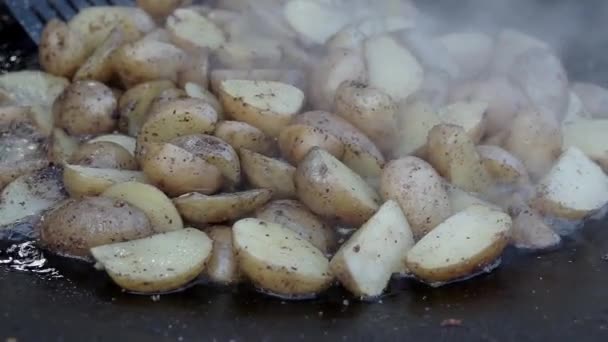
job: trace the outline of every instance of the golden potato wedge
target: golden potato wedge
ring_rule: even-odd
[[[192,153],[172,144],[166,143],[151,143],[146,146],[146,151],[145,155],[141,161],[142,170],[150,182],[171,197],[179,196],[191,192],[199,192],[205,194],[212,194],[218,191],[221,187],[223,183],[222,174],[218,168]]]
[[[40,106],[44,108],[51,108],[56,99],[70,83],[67,79],[39,71],[34,71],[26,70],[24,71],[10,72],[0,76],[0,90],[9,98],[5,100],[15,105],[22,106]]]
[[[79,257],[88,259],[90,255],[90,248],[117,242],[127,241],[146,237],[154,234],[149,221],[144,212],[133,206],[119,200],[100,197],[87,197],[80,199],[70,199],[44,216],[40,230],[40,242],[42,246],[50,251],[61,255]]]
[[[213,242],[213,248],[204,271],[209,279],[216,283],[223,284],[231,284],[240,281],[240,273],[238,265],[237,256],[233,247],[233,236],[232,227],[226,226],[213,226],[204,230]]]
[[[258,128],[271,137],[276,137],[280,134],[282,129],[287,126],[294,116],[300,112],[304,104],[304,93],[299,89],[287,84],[278,82],[264,81],[229,80],[221,82],[219,95],[219,99],[224,108],[226,115],[236,120],[248,123]]]
[[[485,119],[488,106],[487,102],[475,101],[465,101],[452,103],[439,109],[437,113],[442,122],[445,123],[460,126],[465,129],[466,133],[470,136],[474,143],[478,143],[485,134]]]
[[[300,161],[305,158],[309,151],[314,148],[318,147],[328,152],[338,159],[340,159],[344,156],[345,147],[343,143],[339,138],[325,130],[315,127],[306,125],[296,124],[285,127],[279,137],[278,141],[282,156],[296,166]]]
[[[406,263],[407,267],[417,278],[432,284],[440,285],[450,281],[472,276],[483,271],[487,267],[492,265],[499,258],[510,239],[512,224],[511,218],[503,212],[482,206],[474,205],[457,214],[452,216],[438,226],[421,240],[407,253]]]
[[[407,220],[397,202],[389,200],[381,206],[377,213],[373,216],[345,242],[331,260],[330,269],[343,286],[356,296],[363,298],[373,298],[381,295],[388,284],[393,273],[398,273],[404,271],[405,259],[408,252],[414,245],[414,238]]]
[[[271,81],[285,83],[300,89],[306,89],[306,76],[302,71],[295,69],[215,69],[210,74],[210,87],[213,93],[219,94],[221,82],[229,80]]]
[[[255,217],[263,221],[276,223],[295,232],[302,238],[309,241],[313,245],[325,254],[331,253],[337,243],[334,229],[325,223],[308,209],[300,202],[293,200],[278,200],[269,203],[256,211]]]
[[[128,136],[120,134],[110,134],[106,135],[102,135],[94,138],[86,142],[88,143],[105,142],[109,142],[117,144],[121,146],[126,150],[132,155],[135,155],[136,143],[135,138]]]
[[[183,229],[184,227],[182,219],[176,208],[168,197],[161,191],[155,187],[147,184],[137,182],[129,181],[130,182],[118,183],[105,190],[101,195],[102,196],[124,201],[140,209],[146,214],[150,221],[153,230],[157,233],[168,232]]]
[[[133,155],[123,147],[113,142],[97,142],[91,143],[83,144],[73,152],[68,160],[68,164],[104,169],[138,170],[138,164]]]
[[[112,59],[112,66],[126,88],[129,88],[138,84],[150,81],[161,80],[177,81],[179,72],[188,60],[188,56],[185,51],[171,44],[153,40],[140,40],[135,42],[123,45],[114,52]]]
[[[71,78],[78,69],[82,63],[86,61],[88,53],[83,39],[77,31],[71,30],[65,22],[57,19],[53,19],[47,22],[42,32],[40,39],[38,58],[42,69],[54,75]]]
[[[99,47],[96,48],[92,55],[87,58],[79,67],[74,76],[74,80],[95,80],[101,82],[107,82],[111,80],[114,75],[114,69],[112,63],[112,54],[122,45],[126,42],[125,35],[123,31],[119,28],[112,30]]]
[[[161,80],[142,83],[126,91],[120,98],[118,104],[118,110],[120,114],[119,124],[120,130],[132,136],[137,136],[141,127],[147,118],[154,100],[165,90],[175,88],[175,84],[171,81]]]
[[[608,97],[608,90],[598,85],[590,83],[575,82],[570,89],[577,95],[578,95],[586,110],[589,111],[594,118],[608,118]]]
[[[202,15],[191,9],[185,8],[181,8],[174,11],[166,20],[166,28],[174,44],[179,47],[186,50],[207,49],[215,50],[224,44],[226,40],[223,31],[212,22]]]
[[[195,193],[186,194],[172,200],[180,213],[187,221],[199,224],[220,223],[239,219],[252,212],[266,203],[272,198],[272,191],[267,189],[257,189],[241,192],[220,194],[211,196]]]
[[[49,161],[60,165],[69,160],[71,156],[79,147],[79,141],[75,138],[67,135],[63,129],[56,128],[53,131],[49,139],[49,145],[48,149],[47,154]]]
[[[221,121],[217,126],[214,135],[223,140],[232,146],[237,151],[242,148],[258,153],[266,155],[273,155],[275,150],[273,140],[266,136],[262,131],[255,127],[246,123],[238,121]]]
[[[442,123],[442,122],[437,112],[429,103],[421,101],[417,101],[410,103],[401,103],[397,115],[397,125],[399,134],[397,139],[397,143],[393,150],[393,154],[398,157],[404,157],[410,155],[425,156],[427,152],[427,140],[428,134],[434,126]]]
[[[348,81],[342,83],[338,88],[335,95],[335,104],[334,102],[335,113],[351,123],[358,128],[372,140],[384,151],[390,150],[394,145],[397,132],[396,119],[397,105],[388,94],[381,90],[363,83]]]
[[[38,216],[48,209],[65,199],[67,196],[62,184],[60,170],[55,168],[47,168],[22,175],[4,187],[0,195],[0,231],[4,228],[10,228],[10,226],[32,216]]]
[[[599,164],[604,170],[608,170],[608,136],[606,134],[608,127],[608,120],[604,119],[582,119],[580,120],[562,125],[563,143],[562,150],[566,151],[569,147],[576,147],[586,154],[590,158]]]
[[[314,148],[298,166],[295,175],[296,192],[300,200],[315,213],[327,219],[335,219],[346,225],[356,226],[362,224],[372,216],[378,208],[379,198],[373,189],[357,174],[330,154],[319,148]]]
[[[212,242],[206,234],[196,229],[189,228],[178,231],[162,233],[141,239],[91,248],[91,253],[97,262],[109,275],[116,284],[125,289],[142,293],[148,293],[163,292],[177,289],[187,284],[201,274],[212,251]]]
[[[477,149],[483,165],[493,179],[500,183],[508,183],[527,182],[529,179],[528,173],[523,163],[509,152],[497,146],[479,145]]]
[[[367,70],[364,58],[361,53],[347,50],[340,50],[338,51],[332,51],[329,55],[322,59],[320,63],[315,63],[310,76],[309,91],[310,101],[314,108],[320,110],[332,110],[337,89],[344,81],[367,82]]]
[[[342,9],[336,6],[332,6],[327,2],[308,1],[298,0],[291,0],[284,5],[283,14],[290,27],[305,41],[323,45],[329,39],[352,20],[351,15]],[[310,18],[316,18],[312,22]]]
[[[99,134],[110,133],[115,129],[117,122],[115,116],[115,112],[117,108],[117,100],[111,89],[102,83],[95,81],[76,81],[67,87],[63,93],[58,97],[53,107],[53,113],[56,119],[58,127],[65,129],[68,134],[73,135]]]
[[[137,171],[113,169],[103,169],[76,165],[64,164],[64,170],[63,181],[66,189],[72,197],[95,196],[100,194],[113,185],[119,183],[130,181],[146,182],[147,180],[143,172]]]
[[[235,223],[233,227],[233,241],[237,254],[239,266],[244,275],[252,281],[254,285],[275,295],[299,297],[312,295],[321,292],[331,285],[332,277],[329,268],[329,263],[321,251],[289,229],[280,225],[255,219],[244,219]]]
[[[441,175],[453,184],[467,191],[484,193],[493,183],[491,176],[482,163],[482,160],[476,148],[474,143],[462,127],[448,124],[442,124],[434,127],[428,134],[428,158],[429,162],[437,171]]]
[[[224,185],[227,190],[232,190],[238,186],[241,182],[241,169],[239,157],[236,151],[226,142],[214,136],[199,134],[194,135],[186,135],[170,140],[171,144],[179,147],[191,153],[199,158],[216,167],[221,173],[224,179]]]
[[[421,238],[451,215],[450,200],[442,184],[442,180],[436,171],[425,161],[416,157],[406,157],[388,163],[384,168],[380,182],[380,191],[384,200],[396,200],[406,216],[416,239]]]
[[[378,36],[367,41],[365,45],[365,56],[367,64],[368,74],[368,83],[372,86],[382,90],[392,97],[393,100],[398,102],[406,99],[420,88],[424,79],[424,71],[414,56],[404,47],[388,36]]]
[[[608,202],[608,178],[601,168],[587,157],[582,151],[575,147],[570,147],[565,151],[546,176],[538,183],[536,196],[532,201],[531,206],[543,215],[548,215],[571,220],[579,220],[600,209]]]
[[[436,38],[446,49],[448,53],[458,65],[461,73],[461,78],[470,79],[475,78],[485,71],[493,58],[494,46],[493,38],[481,32],[469,31],[467,32],[455,32],[446,34]]]
[[[337,116],[327,112],[321,111],[312,111],[298,115],[291,124],[302,124],[312,126],[328,132],[341,140],[345,148],[344,154],[341,161],[360,175],[366,178],[375,178],[379,177],[385,161],[384,157],[374,143],[364,134],[358,129],[345,120]]]
[[[246,149],[240,149],[239,152],[243,172],[249,184],[254,187],[272,190],[274,198],[280,199],[285,198],[296,198],[296,193],[294,179],[296,168],[289,164],[280,160],[268,157]]]

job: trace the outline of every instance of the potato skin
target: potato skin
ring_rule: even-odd
[[[230,284],[238,282],[241,279],[235,251],[233,247],[233,241],[232,227],[226,226],[213,226],[204,230],[213,241],[213,249],[204,271],[207,276],[213,281],[222,284]]]
[[[406,157],[388,163],[383,170],[380,187],[381,194],[384,200],[396,200],[400,205],[410,224],[416,239],[421,238],[451,215],[451,207],[448,195],[443,186],[441,178],[431,165],[418,157]]]
[[[283,156],[292,164],[297,165],[303,159],[304,159],[310,150],[315,147],[320,147],[338,159],[343,158],[345,147],[341,140],[334,135],[320,128],[306,125],[295,124],[285,128],[280,135],[278,140],[280,149]]]
[[[71,135],[79,135],[111,133],[115,129],[117,122],[115,114],[117,107],[117,100],[111,89],[102,83],[95,81],[76,81],[67,87],[61,95],[56,100],[53,106],[53,113],[57,121],[57,125],[65,130]]]
[[[122,132],[127,133],[132,136],[136,136],[149,114],[153,101],[164,91],[168,89],[175,89],[174,82],[161,80],[162,81],[153,81],[140,84],[127,90],[120,98],[118,102],[118,108],[120,115],[119,124],[119,128]]]
[[[66,23],[56,19],[52,19],[45,26],[41,37],[39,51],[39,60],[41,65],[44,70],[56,76],[71,77],[85,61],[87,57],[87,51],[83,43],[83,39],[78,32],[71,30]]]
[[[137,162],[131,153],[121,146],[115,143],[109,142],[96,142],[83,144],[72,154],[69,160],[69,163],[83,166],[87,166],[97,168],[119,169],[130,170],[137,170],[138,166]]]
[[[258,153],[266,155],[274,155],[274,147],[273,140],[266,136],[262,131],[255,127],[246,123],[237,121],[222,121],[217,126],[214,135],[219,138],[225,141],[229,144],[236,150],[243,148]]]
[[[43,219],[40,232],[41,244],[50,251],[63,255],[84,258],[89,258],[90,254],[89,250],[93,247],[112,243],[132,240],[146,237],[154,234],[147,216],[140,210],[122,201],[101,197],[87,197],[80,199],[72,199],[68,200],[54,210],[48,213]]]
[[[267,189],[272,190],[274,199],[292,198],[296,198],[296,191],[294,181],[294,177],[296,168],[286,162],[268,157],[245,149],[240,149],[239,154],[243,172],[250,186],[257,188]]]

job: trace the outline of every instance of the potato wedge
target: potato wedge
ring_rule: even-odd
[[[100,196],[122,200],[140,209],[146,214],[150,221],[153,230],[157,233],[169,232],[179,230],[184,228],[183,221],[177,210],[171,201],[162,191],[151,185],[133,181],[118,183],[110,187],[103,192]]]
[[[329,2],[315,1],[291,0],[284,5],[283,14],[287,22],[294,31],[298,33],[302,40],[322,45],[325,44],[327,40],[335,34],[352,20],[351,16],[343,10],[334,6],[330,6]],[[314,22],[309,18],[315,18]]]
[[[138,7],[146,11],[147,13],[156,18],[163,18],[171,14],[174,10],[180,6],[188,3],[190,1],[186,0],[137,0],[136,2]]]
[[[582,151],[575,147],[570,147],[565,151],[546,176],[538,183],[536,196],[532,201],[531,206],[543,215],[550,215],[560,218],[575,220],[582,219],[600,209],[608,202],[608,178],[601,168],[587,157]]]
[[[0,194],[0,230],[4,228],[8,228],[12,225],[26,218],[39,215],[67,197],[61,181],[61,173],[59,169],[53,168],[46,168],[32,173],[23,175],[13,181],[4,188]]]
[[[44,216],[40,230],[40,242],[42,246],[52,252],[65,256],[79,257],[88,259],[90,255],[90,248],[117,242],[127,241],[146,237],[154,234],[149,221],[144,212],[133,206],[119,200],[100,197],[87,197],[80,199],[70,199]]]
[[[510,183],[525,182],[529,181],[528,173],[523,163],[509,152],[497,146],[479,145],[477,149],[483,165],[493,179],[500,183]]]
[[[67,79],[39,71],[34,71],[26,70],[24,71],[10,72],[0,76],[0,91],[6,92],[9,97],[8,101],[16,105],[25,106],[32,106],[39,105],[50,109],[55,100],[64,90],[70,84]]]
[[[337,115],[340,116],[358,128],[371,139],[384,151],[388,151],[394,145],[397,132],[396,121],[397,105],[388,94],[377,88],[361,83],[347,81],[341,84],[336,92],[334,108]]]
[[[607,89],[595,84],[577,82],[572,85],[571,90],[578,95],[587,111],[589,111],[594,118],[608,118],[608,97],[608,89]]]
[[[469,101],[465,102],[458,102],[452,103],[439,109],[437,113],[442,122],[445,123],[460,126],[465,129],[468,135],[470,136],[474,143],[478,143],[485,134],[485,119],[488,106],[487,102],[475,101]]]
[[[146,182],[147,180],[143,172],[126,170],[110,169],[102,169],[75,165],[65,164],[64,169],[63,182],[67,191],[72,197],[95,196],[100,194],[113,185],[119,183],[131,181]]]
[[[377,213],[373,216],[344,243],[330,262],[330,269],[343,286],[356,296],[363,298],[373,298],[381,295],[390,280],[393,273],[398,273],[404,270],[405,259],[408,252],[414,245],[414,238],[407,220],[400,208],[398,203],[394,201],[388,201],[380,207]]]
[[[410,18],[403,16],[394,15],[392,16],[367,18],[347,25],[335,34],[327,41],[326,45],[329,50],[338,50],[342,49],[353,50],[361,50],[365,40],[377,35],[404,30],[409,29],[414,27],[414,21]]]
[[[288,198],[296,198],[296,193],[294,179],[296,168],[289,164],[280,160],[268,157],[246,149],[240,149],[239,152],[243,172],[249,184],[254,187],[272,190],[273,198],[279,199]]]
[[[222,174],[218,168],[192,153],[172,144],[166,143],[151,143],[146,146],[146,151],[145,155],[141,161],[142,170],[150,182],[171,197],[179,196],[191,192],[199,192],[205,194],[212,194],[219,191],[223,183],[223,179]]]
[[[605,132],[608,128],[608,120],[604,119],[600,119],[584,120],[582,119],[575,122],[567,123],[562,126],[563,142],[562,150],[566,151],[569,147],[576,147],[586,154],[590,158],[599,164],[604,170],[608,170],[608,137]]]
[[[330,154],[319,148],[314,148],[298,166],[296,171],[295,180],[296,189],[299,199],[316,214],[328,219],[335,219],[346,225],[356,226],[362,224],[372,216],[378,208],[379,198],[373,189],[357,174]]]
[[[38,56],[42,69],[54,75],[71,78],[78,69],[82,63],[86,61],[88,53],[82,38],[78,32],[70,29],[66,23],[57,19],[53,19],[46,23],[41,35]]]
[[[271,137],[276,137],[280,134],[282,129],[287,126],[294,116],[300,112],[304,104],[304,93],[299,89],[284,83],[265,81],[230,80],[221,82],[219,95],[219,99],[222,104],[227,115],[236,120],[246,122],[258,128]]]
[[[107,135],[102,135],[94,138],[86,142],[88,143],[105,142],[109,142],[117,144],[121,146],[126,150],[133,155],[135,155],[136,143],[135,138],[128,136],[120,134],[111,134]]]
[[[379,177],[385,161],[384,157],[374,143],[364,134],[358,129],[345,120],[337,116],[327,112],[321,111],[312,111],[298,115],[291,124],[302,124],[315,127],[325,131],[339,138],[344,145],[345,149],[342,159],[343,163],[363,177],[368,178],[375,178]]]
[[[241,182],[241,170],[240,161],[237,153],[229,144],[218,138],[213,136],[200,134],[194,135],[186,135],[171,140],[170,143],[183,149],[191,153],[197,157],[216,167],[221,173],[224,179],[224,189],[232,190],[238,186]]]
[[[271,81],[285,83],[300,89],[306,89],[306,77],[302,71],[295,69],[221,69],[214,69],[210,74],[210,87],[213,93],[219,94],[221,82],[229,80]]]
[[[207,49],[215,50],[224,44],[226,40],[223,31],[212,22],[194,10],[186,8],[181,8],[174,11],[166,20],[166,28],[174,44],[179,47],[186,50]]]
[[[399,32],[394,36],[403,44],[416,60],[426,70],[434,70],[446,74],[450,80],[458,80],[462,78],[462,73],[459,64],[449,52],[447,48],[433,36],[429,32],[425,32],[421,29],[415,29],[411,30],[406,30]]]
[[[233,236],[232,227],[226,226],[213,226],[204,230],[213,242],[213,248],[204,271],[208,278],[214,282],[227,285],[235,283],[240,280],[240,273],[237,260],[237,256],[233,247]]]
[[[183,195],[172,200],[185,220],[198,224],[220,223],[239,219],[252,212],[266,203],[272,198],[272,191],[265,189],[255,189],[241,192],[221,194],[209,196],[198,193],[192,193]]]
[[[71,156],[79,147],[79,141],[75,138],[67,135],[63,129],[55,128],[49,140],[49,145],[48,149],[47,154],[49,161],[60,165],[69,160]]]
[[[189,97],[203,100],[210,104],[216,111],[218,115],[218,119],[223,120],[223,109],[216,96],[214,95],[208,90],[196,83],[189,82],[184,85],[184,90]]]
[[[459,66],[461,78],[470,79],[475,78],[485,71],[489,65],[493,57],[494,45],[493,39],[489,36],[480,32],[471,31],[467,32],[457,32],[445,34],[436,39],[446,48],[448,53]]]
[[[239,266],[244,275],[252,281],[254,285],[275,295],[293,297],[309,296],[321,292],[331,285],[332,278],[329,268],[329,263],[321,251],[289,229],[277,224],[254,219],[244,219],[235,223],[233,227],[233,241],[237,254]]]
[[[343,156],[345,151],[345,147],[343,143],[339,138],[325,130],[315,127],[306,125],[296,124],[285,127],[280,135],[278,141],[282,156],[288,160],[292,164],[297,165],[303,159],[304,159],[310,150],[316,147],[323,149],[340,160]]]
[[[437,112],[429,103],[421,101],[417,101],[410,103],[401,103],[397,115],[397,124],[399,135],[397,144],[394,148],[393,154],[398,157],[403,157],[411,155],[421,156],[425,156],[427,152],[427,140],[428,134],[434,126],[442,123],[442,122]]]
[[[368,40],[365,45],[365,55],[368,71],[368,82],[372,86],[382,90],[391,96],[393,100],[398,102],[406,99],[420,88],[424,79],[424,71],[414,56],[404,47],[388,36],[379,36]]]
[[[277,200],[269,203],[256,211],[255,217],[261,220],[278,224],[295,232],[302,238],[308,241],[322,252],[327,254],[332,252],[337,242],[336,235],[334,229],[325,223],[308,209],[300,202],[293,200]]]
[[[406,216],[416,239],[421,238],[451,215],[451,210],[449,198],[443,186],[441,178],[433,168],[425,161],[416,157],[406,157],[388,163],[383,171],[380,183],[380,191],[384,200],[396,200]]]
[[[160,81],[153,81],[140,84],[127,90],[120,98],[118,104],[118,110],[120,114],[119,125],[121,131],[132,136],[137,136],[141,127],[147,118],[154,100],[165,90],[175,88],[175,84],[170,81],[162,80]]]
[[[44,168],[50,164],[46,157],[45,144],[44,138],[29,124],[18,124],[9,126],[0,126],[0,189],[17,178],[27,173]]]
[[[74,76],[74,80],[95,80],[101,82],[107,82],[111,80],[114,75],[114,71],[112,63],[112,54],[122,45],[126,42],[125,34],[119,27],[110,32],[107,38],[102,42],[100,46],[96,48],[92,55],[87,58],[79,67]]]
[[[221,121],[217,126],[214,135],[228,143],[237,151],[242,148],[258,153],[266,155],[273,155],[275,150],[273,140],[266,136],[262,131],[255,127],[246,123],[238,121]]]
[[[209,67],[210,69],[209,54],[205,49],[200,49],[189,53],[189,57],[186,64],[182,68],[178,74],[178,84],[180,87],[185,89],[186,84],[191,83],[199,85],[200,87],[207,88],[209,84]]]
[[[238,69],[252,69],[256,67],[271,67],[280,63],[282,59],[282,51],[278,42],[274,40],[257,37],[255,38],[243,38],[236,41],[230,41],[225,43],[215,51],[214,55],[223,67]]]
[[[557,246],[561,243],[561,237],[549,226],[545,223],[542,216],[532,209],[526,206],[519,209],[518,212],[512,214],[513,220],[513,225],[511,243],[516,247],[521,249],[536,250],[543,250],[553,248]]]
[[[111,142],[96,142],[83,144],[73,152],[68,160],[68,164],[104,169],[138,170],[139,166],[134,156],[128,151],[118,144]]]
[[[491,208],[499,209],[501,208],[483,199],[479,198],[476,194],[465,191],[449,183],[445,183],[444,187],[447,193],[450,204],[451,210],[451,214],[450,216],[458,213],[466,209],[471,206],[475,205],[479,205]]]
[[[467,191],[484,193],[493,183],[491,176],[484,166],[474,143],[462,127],[448,124],[436,125],[429,133],[428,138],[428,158],[429,162],[437,171],[441,175],[453,184]]]
[[[95,259],[105,270],[116,284],[127,290],[145,293],[164,292],[180,288],[196,278],[204,269],[212,250],[212,242],[206,234],[196,229],[189,228],[178,231],[163,233],[137,240],[96,247],[91,249],[91,253]]]

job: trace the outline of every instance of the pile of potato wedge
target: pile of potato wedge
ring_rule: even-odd
[[[380,297],[394,275],[408,275],[434,286],[472,277],[496,266],[506,246],[538,250],[557,247],[562,239],[549,221],[579,222],[600,211],[608,201],[608,89],[592,84],[570,82],[556,51],[546,42],[512,29],[440,33],[427,31],[423,16],[410,1],[282,0],[218,0],[214,6],[194,5],[188,0],[137,0],[138,7],[96,7],[83,10],[68,22],[53,20],[45,27],[39,51],[41,69],[0,74],[0,230],[26,220],[36,223],[40,246],[53,253],[93,261],[122,288],[139,293],[159,293],[179,289],[201,276],[221,284],[248,282],[267,293],[290,298],[312,297],[339,283],[358,298]]]

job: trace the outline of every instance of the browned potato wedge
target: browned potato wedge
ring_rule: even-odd
[[[184,195],[172,200],[183,218],[190,222],[198,224],[220,223],[239,219],[254,211],[269,201],[272,196],[272,191],[265,189],[258,189],[241,192],[221,194],[209,196],[198,193],[192,193]]]
[[[604,119],[582,119],[575,122],[567,123],[562,126],[563,142],[563,149],[564,151],[571,147],[576,147],[586,154],[590,158],[599,164],[604,170],[608,170],[608,135],[606,135],[608,128],[608,120]]]
[[[101,268],[105,269],[113,280],[124,289],[145,293],[163,292],[178,289],[197,277],[204,269],[212,250],[212,242],[206,234],[196,229],[189,228],[183,230],[159,234],[145,238],[121,243],[116,243],[92,248],[91,253]]]
[[[469,79],[475,78],[486,70],[493,56],[494,46],[493,38],[481,32],[469,31],[471,32],[459,32],[449,33],[436,39],[446,48],[448,53],[458,65],[460,70],[460,75],[462,78]]]
[[[136,170],[138,169],[138,164],[133,155],[123,147],[113,142],[91,142],[83,144],[76,150],[72,153],[69,159],[70,164],[90,167],[94,168],[109,169]]]
[[[385,161],[384,157],[373,142],[364,134],[358,129],[345,120],[337,116],[327,112],[321,111],[312,111],[298,115],[291,124],[303,124],[319,128],[339,138],[344,145],[345,149],[342,161],[350,168],[362,176],[368,178],[375,178],[379,177]]]
[[[118,104],[118,108],[120,115],[120,120],[119,124],[121,131],[132,136],[137,136],[141,127],[147,118],[153,102],[164,90],[175,88],[175,84],[170,81],[153,81],[140,84],[126,91],[120,98]]]
[[[63,179],[65,188],[72,197],[95,196],[100,194],[113,185],[119,183],[130,181],[146,182],[147,180],[143,172],[137,171],[113,169],[104,169],[75,165],[65,164]]]
[[[501,183],[509,183],[526,182],[529,180],[528,173],[523,163],[509,152],[497,146],[479,145],[477,149],[483,165],[494,180]]]
[[[334,230],[306,208],[302,203],[294,200],[279,200],[271,202],[258,210],[256,213],[256,218],[268,222],[273,222],[291,230],[296,233],[302,238],[309,241],[313,245],[325,254],[332,252],[336,244],[336,235]]]
[[[178,74],[182,67],[187,63],[188,59],[187,53],[171,44],[153,40],[141,40],[136,42],[126,44],[117,49],[113,56],[112,64],[114,69],[127,89],[140,83],[157,80],[167,80],[176,82],[178,78]]]
[[[337,220],[347,225],[357,226],[363,223],[371,217],[378,208],[379,198],[373,189],[357,174],[330,154],[319,148],[314,148],[298,166],[295,177],[296,190],[300,200],[315,213],[325,218]]]
[[[416,157],[406,157],[388,163],[384,169],[380,183],[381,194],[384,200],[397,200],[407,218],[415,237],[420,239],[451,215],[450,201],[446,191],[443,187],[442,180],[435,170],[425,161]]]
[[[118,183],[110,187],[101,194],[102,196],[124,201],[142,210],[149,219],[154,232],[159,233],[179,230],[184,228],[183,222],[177,210],[171,201],[162,191],[151,185],[130,181],[131,182]]]
[[[65,202],[57,208],[45,215],[40,231],[40,241],[42,246],[51,251],[62,255],[86,258],[90,256],[89,252],[90,248],[111,243],[126,241],[145,237],[154,234],[146,214],[136,207],[122,201],[103,197],[87,197],[80,199],[71,199]]]
[[[198,134],[196,135],[188,135],[179,137],[171,140],[171,144],[175,145],[191,153],[199,158],[216,167],[221,173],[224,179],[225,187],[230,190],[235,188],[241,183],[241,168],[239,158],[237,152],[226,142],[216,137],[208,135]]]
[[[300,112],[304,104],[304,93],[299,89],[284,83],[265,81],[230,80],[221,82],[219,95],[219,99],[223,106],[226,114],[236,120],[248,123],[258,128],[271,137],[276,137],[280,134],[282,129],[287,126],[294,116]]]
[[[66,88],[64,92],[58,97],[54,105],[53,110],[58,126],[64,129],[71,135],[99,134],[112,132],[115,128],[117,122],[115,117],[115,113],[117,106],[117,100],[111,89],[102,83],[95,81],[76,81]]]
[[[221,82],[229,80],[240,80],[263,81],[274,81],[289,84],[300,89],[306,89],[306,77],[302,71],[295,69],[222,69],[215,69],[210,74],[210,83],[211,89],[215,94],[219,94]]]
[[[166,20],[166,28],[174,44],[186,50],[207,49],[215,50],[224,44],[226,40],[223,31],[212,22],[202,15],[191,9],[184,8],[182,9],[176,9]]]
[[[532,201],[532,207],[537,210],[543,215],[549,215],[572,220],[579,220],[600,209],[608,202],[608,178],[601,168],[587,157],[582,151],[575,147],[569,147],[562,155],[547,175],[538,183],[536,196]]]
[[[272,158],[244,149],[239,150],[242,169],[249,184],[254,187],[268,189],[272,190],[274,198],[296,198],[296,193],[294,179],[296,168],[289,164],[280,160]]]
[[[479,143],[485,132],[485,118],[488,105],[486,102],[476,101],[465,101],[452,103],[439,109],[437,113],[443,123],[451,124],[461,126],[471,138],[474,143]]]
[[[376,145],[385,151],[389,150],[394,144],[394,140],[397,133],[396,121],[397,105],[388,94],[377,88],[361,83],[348,81],[341,84],[336,92],[335,99],[335,113],[351,123],[358,128],[377,144]]]
[[[416,101],[411,103],[402,103],[397,114],[398,120],[397,124],[399,135],[397,144],[394,148],[393,154],[399,157],[409,156],[407,155],[425,156],[427,151],[427,140],[428,134],[432,128],[442,122],[437,112],[429,103],[421,101]]]
[[[560,125],[552,116],[536,111],[521,111],[511,123],[510,134],[505,141],[505,148],[516,157],[523,162],[530,175],[534,180],[546,174],[560,154],[562,146],[562,135]]]
[[[578,95],[586,110],[590,112],[593,117],[598,118],[608,118],[608,90],[598,85],[589,83],[583,83],[577,82],[572,85],[572,91]]]
[[[190,98],[174,100],[160,105],[152,111],[142,127],[140,133],[137,137],[138,147],[141,148],[147,143],[158,142],[168,142],[175,138],[191,134],[210,133],[214,131],[219,117],[213,107],[203,100]]]
[[[365,45],[365,55],[368,72],[368,83],[372,86],[382,90],[392,97],[392,99],[397,102],[405,100],[419,89],[424,79],[424,71],[414,56],[404,47],[388,36],[378,36],[367,41]]]
[[[112,55],[120,46],[126,42],[125,35],[123,31],[119,28],[115,28],[109,35],[100,46],[96,48],[92,55],[80,66],[74,76],[74,80],[95,80],[101,82],[107,82],[111,80],[114,75],[114,69],[112,63]]]
[[[189,0],[137,0],[136,2],[138,7],[144,10],[149,14],[154,17],[159,18],[163,18],[169,15],[177,8],[190,2]]]
[[[399,273],[404,269],[405,259],[408,252],[414,245],[414,238],[407,220],[396,201],[387,201],[376,213],[343,244],[331,261],[330,268],[341,284],[357,297],[372,298],[380,296],[388,284],[393,273]]]
[[[94,138],[86,142],[88,143],[105,142],[109,142],[114,143],[119,145],[129,152],[131,155],[135,155],[136,146],[136,142],[135,138],[128,136],[120,134],[110,134],[106,135],[102,135]]]
[[[189,97],[203,100],[210,104],[216,111],[218,114],[218,119],[223,120],[223,109],[219,101],[215,95],[209,91],[198,84],[189,82],[184,85],[184,90]]]
[[[305,158],[309,151],[314,148],[318,147],[323,149],[335,157],[339,159],[343,157],[345,149],[344,145],[339,138],[325,130],[315,127],[306,125],[296,124],[285,127],[280,135],[278,141],[282,156],[296,166],[300,161]]]
[[[273,141],[260,130],[253,126],[243,122],[237,121],[221,121],[217,126],[214,135],[223,140],[232,146],[236,150],[243,148],[254,152],[266,155],[270,155],[274,154],[274,146]]]
[[[168,195],[173,197],[192,192],[199,192],[205,194],[212,194],[218,191],[221,187],[223,183],[222,174],[218,168],[192,153],[172,144],[166,143],[153,143],[146,146],[146,150],[145,157],[141,160],[142,170],[151,184],[156,186]]]
[[[491,68],[493,73],[499,75],[504,75],[508,73],[521,55],[531,49],[539,48],[544,49],[550,49],[548,44],[534,37],[527,35],[522,32],[511,29],[503,29],[498,35],[495,46],[494,57]]]
[[[54,168],[46,168],[41,170],[25,174],[16,179],[6,186],[0,194],[0,231],[4,228],[11,228],[13,224],[21,222],[29,217],[36,218],[45,211],[68,197],[63,188],[60,169]]]
[[[280,48],[280,44],[276,41],[271,39],[258,38],[244,38],[237,41],[232,41],[225,43],[215,51],[215,57],[223,67],[237,69],[241,68],[246,69],[251,69],[257,67],[271,67],[280,63],[282,59],[282,52]]]
[[[332,277],[329,268],[329,263],[321,251],[289,229],[280,225],[255,219],[244,219],[235,223],[233,227],[233,241],[237,254],[239,267],[245,276],[251,280],[254,285],[273,294],[292,297],[307,296],[321,292],[331,285]]]
[[[441,175],[453,184],[467,191],[474,192],[485,192],[493,183],[491,176],[484,166],[474,143],[462,127],[448,124],[436,125],[429,133],[428,138],[428,158],[429,162],[437,171]]]
[[[53,19],[46,24],[41,34],[39,49],[39,55],[38,59],[42,68],[49,73],[56,75],[70,78],[87,58],[88,51],[86,49],[83,39],[77,31],[71,30],[65,22],[57,19]]]
[[[64,130],[57,128],[53,130],[53,132],[49,140],[49,145],[47,155],[49,160],[54,163],[60,165],[69,160],[71,156],[75,151],[79,149],[79,142],[77,139],[66,134]]]
[[[310,76],[309,93],[311,103],[316,109],[323,110],[332,110],[336,92],[339,86],[345,81],[364,82],[367,80],[367,71],[364,58],[361,53],[345,50],[331,51],[330,54],[321,60],[321,63],[315,63],[314,68]]]
[[[465,277],[473,276],[494,263],[499,258],[510,239],[512,223],[511,218],[503,212],[490,208],[474,205],[449,218],[438,226],[415,245],[407,254],[406,265],[415,276],[426,282],[438,285]]]
[[[233,247],[233,238],[232,227],[226,226],[214,226],[204,230],[213,242],[213,248],[207,264],[205,268],[204,273],[214,282],[222,284],[231,284],[240,281],[240,273],[237,260],[237,256]]]

